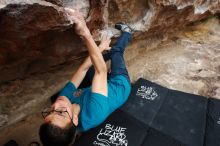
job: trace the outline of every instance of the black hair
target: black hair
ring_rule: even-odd
[[[75,139],[76,131],[76,126],[75,126],[71,123],[66,126],[67,127],[62,128],[53,124],[49,123],[45,123],[40,126],[39,134],[40,138],[40,139],[43,145],[46,146],[68,146]]]

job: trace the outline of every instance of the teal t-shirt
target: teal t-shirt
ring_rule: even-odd
[[[131,86],[128,80],[122,75],[118,75],[108,80],[108,96],[105,96],[101,94],[92,92],[90,87],[77,90],[75,86],[72,82],[68,82],[64,88],[60,93],[59,95],[61,96],[65,96],[72,102],[70,103],[75,103],[80,105],[79,124],[79,129],[82,131],[86,131],[102,123],[109,115],[123,104],[127,99],[129,95],[131,90]]]

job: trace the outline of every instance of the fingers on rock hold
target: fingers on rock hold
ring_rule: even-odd
[[[67,13],[72,14],[70,13],[75,13],[77,11],[74,9],[68,8],[64,8]]]

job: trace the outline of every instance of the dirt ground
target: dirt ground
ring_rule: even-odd
[[[1,146],[3,145],[10,140],[15,140],[19,146],[29,146],[30,143],[34,141],[40,142],[38,135],[38,131],[40,126],[43,121],[43,119],[41,115],[40,110],[39,113],[34,114],[19,122],[13,125],[2,130],[0,136],[0,144]]]

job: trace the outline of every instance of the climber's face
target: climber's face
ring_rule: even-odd
[[[44,118],[45,118],[45,122],[51,123],[60,127],[65,127],[71,122],[73,122],[73,111],[71,102],[65,97],[64,96],[59,96],[55,102],[47,112],[45,112],[46,114]]]

